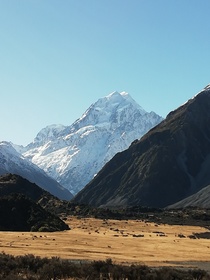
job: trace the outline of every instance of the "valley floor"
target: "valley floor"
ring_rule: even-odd
[[[66,222],[70,225],[71,229],[70,231],[48,233],[26,232],[0,232],[0,252],[4,252],[15,256],[20,255],[33,254],[37,256],[46,257],[57,256],[64,259],[69,259],[79,261],[105,260],[111,258],[115,263],[128,264],[145,264],[151,266],[175,266],[196,268],[196,267],[210,271],[210,239],[199,238],[195,238],[195,233],[209,232],[207,229],[195,226],[184,226],[150,223],[138,220],[103,220],[91,218],[79,218],[71,216]]]

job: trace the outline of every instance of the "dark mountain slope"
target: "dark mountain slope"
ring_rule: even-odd
[[[134,141],[126,151],[119,153],[109,162],[105,166],[98,174],[73,200],[77,202],[90,204],[96,206],[115,206],[138,205],[154,207],[164,207],[174,203],[196,192],[210,183],[209,160],[210,162],[210,87],[208,86],[196,96],[180,107],[176,110],[170,113],[164,121],[150,131],[138,141]]]
[[[0,175],[0,197],[10,195],[15,193],[16,194],[20,194],[24,195],[28,198],[39,204],[43,207],[49,209],[47,208],[51,208],[51,204],[59,204],[60,200],[56,197],[51,194],[38,186],[34,183],[32,183],[26,179],[18,175],[9,173],[11,174]]]
[[[0,230],[3,231],[58,231],[65,230],[69,229],[68,225],[67,225],[59,218],[43,209],[42,207],[26,197],[20,194],[13,195],[0,197],[0,213],[1,211],[0,220]]]
[[[11,174],[0,175],[0,196],[11,195],[9,194],[16,193],[23,194],[29,198],[37,202],[42,196],[46,195],[50,197],[54,197],[51,194],[37,186],[36,184],[32,183],[18,175],[9,173]]]
[[[8,174],[0,176],[0,230],[28,231],[53,231],[69,229],[69,227],[59,218],[53,214],[44,209],[52,209],[52,207],[56,205],[60,206],[63,203],[60,200],[41,188],[18,175],[11,174]]]

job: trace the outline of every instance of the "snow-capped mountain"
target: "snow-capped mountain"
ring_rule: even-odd
[[[125,92],[113,92],[90,106],[84,114],[70,126],[54,125],[46,127],[39,132],[34,141],[24,148],[18,148],[23,155],[41,168],[49,175],[59,182],[63,186],[75,194],[83,188],[116,153],[128,148],[132,141],[141,137],[149,130],[160,122],[162,118],[153,112],[148,113],[144,110],[132,99],[130,95]]]
[[[44,171],[17,152],[9,142],[3,141],[0,144],[0,175],[7,174],[5,173],[10,173],[19,175],[33,183],[36,183],[40,187],[61,199],[69,200],[73,197],[72,194],[52,178],[49,177]]]

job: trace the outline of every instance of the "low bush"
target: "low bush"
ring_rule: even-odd
[[[153,269],[143,265],[136,265],[126,266],[114,264],[110,258],[105,261],[86,262],[63,260],[56,257],[50,258],[42,258],[31,255],[20,256],[16,257],[2,253],[0,255],[0,280],[52,280],[60,279],[64,280],[71,279],[107,280],[135,280],[139,279],[150,280],[196,280],[210,280],[208,273],[203,270],[182,270],[170,268]]]

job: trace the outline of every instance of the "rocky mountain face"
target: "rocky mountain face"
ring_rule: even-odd
[[[48,176],[44,171],[31,162],[25,158],[14,149],[10,143],[3,141],[5,142],[0,142],[0,175],[10,173],[19,175],[29,180],[30,182],[35,183],[40,187],[51,193],[61,199],[69,200],[74,196],[70,192],[53,179]]]
[[[96,206],[115,206],[138,205],[153,207],[165,207],[181,200],[195,193],[210,184],[210,98],[210,86],[207,87],[179,108],[171,112],[164,121],[152,129],[138,141],[134,141],[128,149],[115,155],[103,168],[97,175],[74,199],[74,201],[89,204]]]
[[[148,113],[144,110],[125,92],[115,92],[105,97],[100,99],[89,107],[82,117],[69,126],[55,125],[48,126],[40,131],[32,143],[25,147],[18,147],[19,151],[28,159],[45,171],[49,175],[74,194],[83,188],[116,153],[128,148],[132,141],[142,136],[150,129],[160,122],[162,118],[153,112]]]

